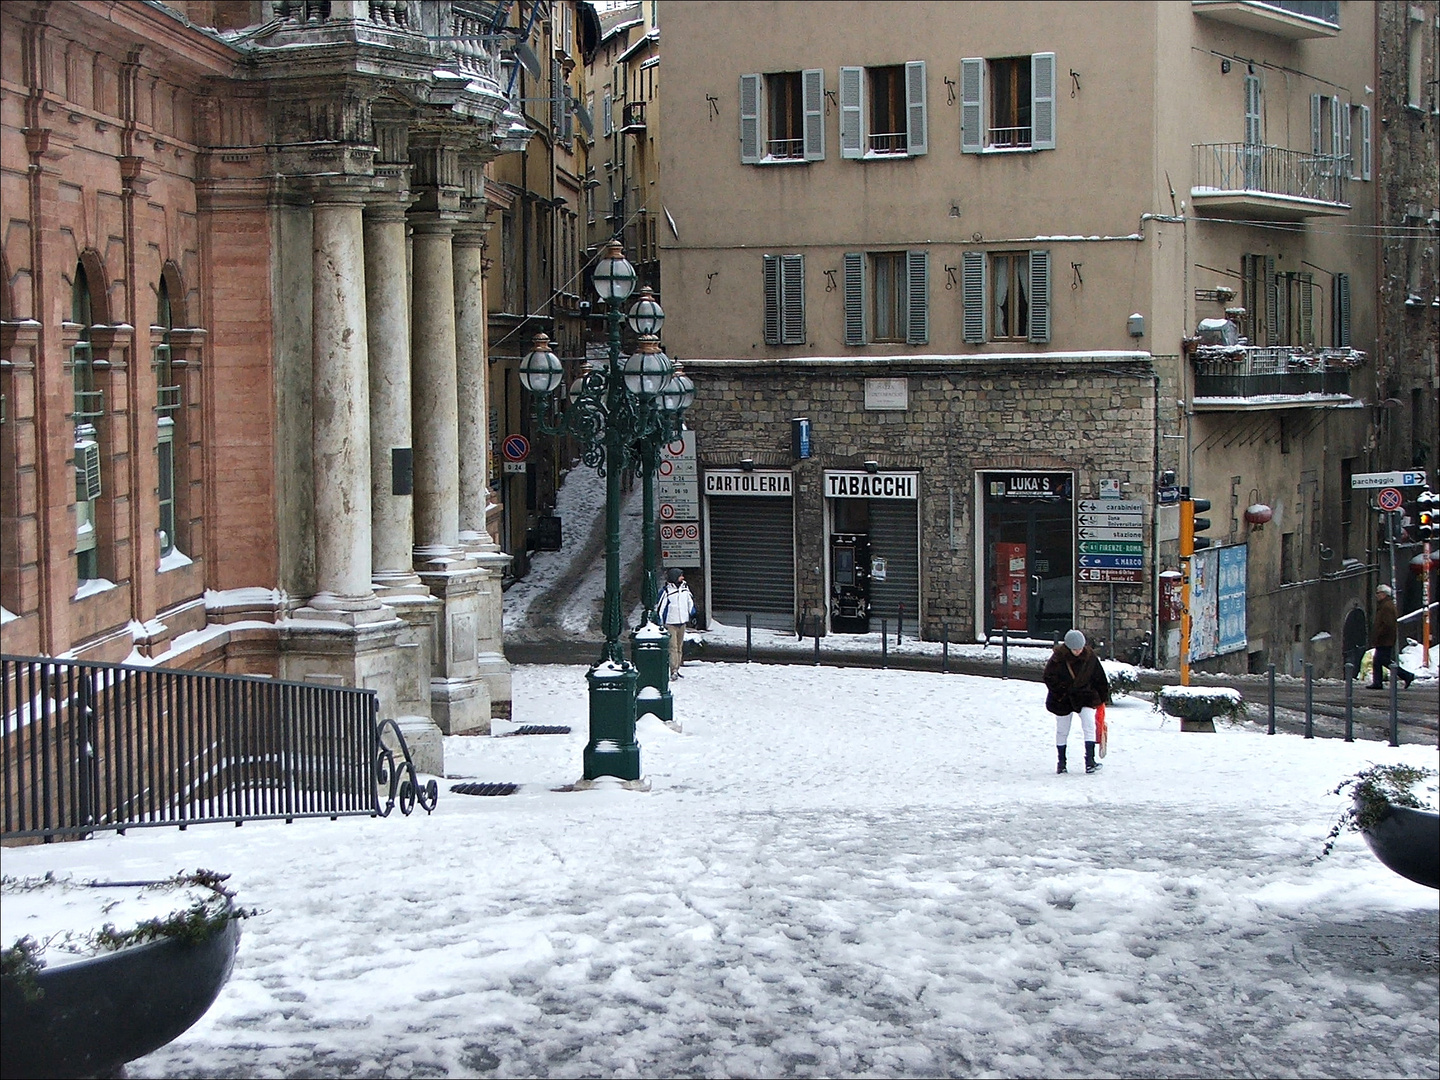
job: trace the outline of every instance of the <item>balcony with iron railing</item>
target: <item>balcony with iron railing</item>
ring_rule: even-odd
[[[1192,9],[1197,16],[1290,40],[1299,40],[1335,37],[1339,32],[1339,0],[1192,0]]]
[[[1197,346],[1191,353],[1194,382],[1194,406],[1197,411],[1225,411],[1303,407],[1342,404],[1353,402],[1351,381],[1353,371],[1365,361],[1365,353],[1350,348],[1320,348],[1305,346]]]
[[[1276,146],[1246,143],[1207,143],[1193,145],[1193,177],[1190,202],[1197,212],[1252,219],[1299,221],[1312,217],[1345,215],[1351,208],[1345,200],[1351,161],[1343,156],[1305,153]]]
[[[621,133],[645,134],[646,130],[646,103],[642,101],[626,102],[623,107]]]

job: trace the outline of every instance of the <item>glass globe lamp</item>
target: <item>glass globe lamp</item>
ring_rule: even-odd
[[[592,277],[596,294],[609,305],[621,303],[629,297],[636,283],[636,273],[634,267],[625,259],[619,241],[611,239],[595,266]]]
[[[563,365],[551,349],[548,335],[538,333],[533,340],[532,349],[523,359],[518,372],[522,385],[530,392],[541,395],[549,395],[563,382]]]
[[[631,329],[639,335],[653,335],[658,336],[665,317],[664,312],[649,286],[643,286],[639,291],[637,302],[631,307],[628,318]]]
[[[657,396],[673,374],[673,366],[668,358],[660,349],[658,339],[652,335],[646,335],[641,338],[638,350],[627,359],[623,366],[623,377],[628,392],[644,398]]]

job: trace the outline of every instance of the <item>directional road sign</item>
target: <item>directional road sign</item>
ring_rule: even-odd
[[[1144,541],[1144,532],[1142,527],[1097,527],[1081,526],[1078,531],[1080,541],[1094,540],[1122,541]]]
[[[1133,515],[1125,514],[1088,513],[1083,512],[1078,515],[1078,523],[1080,527],[1131,528],[1141,527],[1141,519]]]
[[[1083,515],[1089,513],[1102,513],[1114,515],[1122,514],[1138,517],[1143,517],[1145,506],[1144,502],[1107,499],[1101,500],[1080,500],[1077,506],[1078,512]]]
[[[1137,570],[1081,567],[1078,571],[1079,581],[1091,583],[1127,584],[1143,584],[1143,571]]]
[[[1081,555],[1078,559],[1078,565],[1082,568],[1143,569],[1143,556],[1107,555]]]
[[[1426,486],[1426,473],[1418,471],[1395,471],[1391,472],[1352,474],[1351,489],[1375,489],[1391,487],[1409,487]]]
[[[1081,540],[1078,545],[1080,555],[1124,555],[1143,556],[1143,546],[1142,542],[1118,541],[1093,541]]]

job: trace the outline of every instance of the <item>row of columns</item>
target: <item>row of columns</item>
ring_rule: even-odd
[[[508,667],[501,652],[499,571],[506,559],[485,531],[488,427],[481,258],[484,224],[450,211],[409,212],[410,195],[350,189],[340,184],[318,188],[313,199],[313,449],[315,476],[315,596],[296,616],[362,626],[401,619],[424,636],[433,717],[445,733],[488,727],[491,699],[509,700]],[[413,496],[406,488],[406,455],[410,455]],[[398,711],[406,710],[402,686]]]

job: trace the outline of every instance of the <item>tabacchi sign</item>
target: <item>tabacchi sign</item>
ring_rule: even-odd
[[[826,496],[832,498],[873,498],[915,500],[917,496],[917,473],[826,472],[825,476]]]

